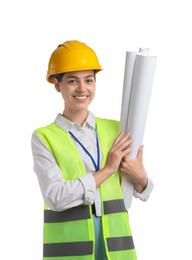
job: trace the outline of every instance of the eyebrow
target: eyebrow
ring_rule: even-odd
[[[75,76],[68,76],[67,79],[74,78],[72,79],[76,78],[74,79],[79,79],[79,77]],[[94,77],[94,75],[88,75],[86,76],[85,77],[85,78]]]

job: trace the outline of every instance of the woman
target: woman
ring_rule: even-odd
[[[131,150],[131,134],[119,132],[119,121],[96,118],[87,108],[95,96],[96,78],[96,73],[102,70],[94,51],[84,43],[77,41],[67,41],[57,47],[52,54],[49,61],[47,76],[47,80],[54,85],[56,90],[61,93],[64,103],[63,113],[57,115],[55,121],[47,126],[36,129],[32,136],[32,149],[34,161],[34,167],[45,203],[44,214],[44,239],[43,260],[84,259],[97,259],[101,260],[110,259],[123,259],[133,260],[137,259],[129,223],[128,213],[125,207],[120,183],[122,174],[134,183],[135,191],[134,195],[142,200],[147,200],[154,184],[147,176],[142,162],[143,146],[141,146],[135,159],[130,159],[128,155]]]

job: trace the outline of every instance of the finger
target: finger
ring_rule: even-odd
[[[144,145],[141,145],[139,148],[137,155],[137,158],[142,161],[143,155],[143,151]]]
[[[131,135],[128,131],[128,133],[124,133],[122,130],[117,137],[116,136],[115,142],[120,142],[125,140],[131,137]]]
[[[131,145],[133,141],[130,135],[131,134],[128,135],[124,138],[122,140],[119,144],[118,147],[120,147],[122,150]]]
[[[119,142],[125,134],[123,134],[125,133],[121,131],[116,138],[113,143],[115,146],[118,142],[119,144]]]
[[[119,150],[120,147],[120,149],[124,149],[128,144],[129,146],[132,141],[130,134],[130,133],[126,134],[125,136],[118,140],[117,144],[116,142],[116,146]]]
[[[132,149],[132,148],[133,147],[129,146],[123,150],[122,153],[122,158],[126,155],[128,155]]]
[[[126,162],[130,160],[129,155],[127,154],[125,155],[124,156],[122,159],[123,162]],[[132,149],[132,147],[130,147],[130,152]]]

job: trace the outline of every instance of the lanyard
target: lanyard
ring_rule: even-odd
[[[97,164],[95,161],[93,157],[85,147],[77,138],[70,130],[69,133],[74,140],[79,144],[84,151],[90,158],[94,166],[96,172],[97,171],[100,169],[100,156],[99,143],[98,138],[96,133],[96,139],[97,155]]]

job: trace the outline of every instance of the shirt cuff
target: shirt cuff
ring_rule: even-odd
[[[148,181],[147,186],[143,192],[139,193],[135,190],[134,191],[134,197],[138,198],[143,201],[147,201],[153,189],[154,185],[153,181],[148,177]]]
[[[81,176],[83,177],[78,178],[82,184],[84,189],[84,204],[87,205],[91,205],[93,204],[95,199],[96,185],[94,177],[93,178],[92,174],[88,174],[85,176]]]

